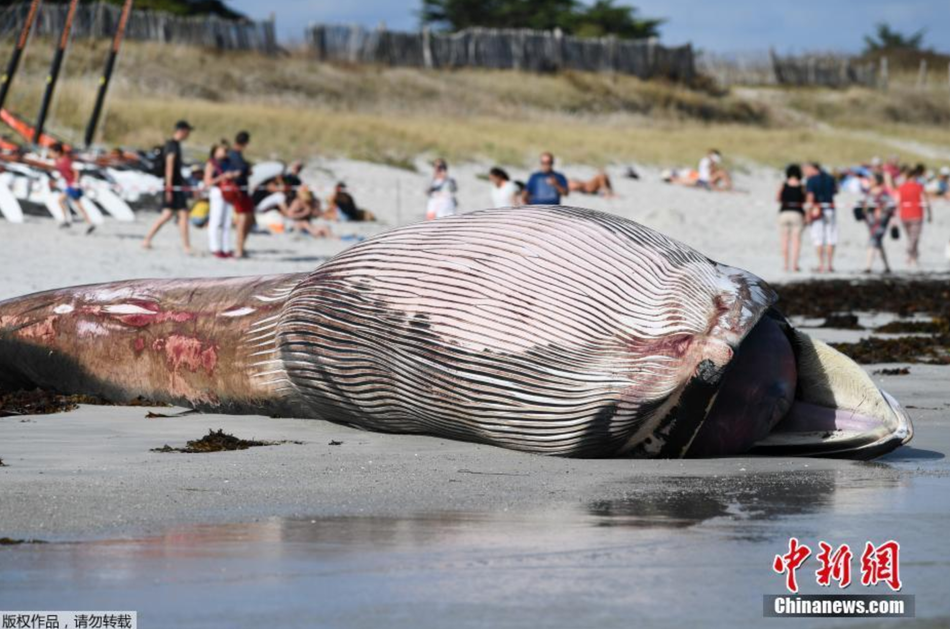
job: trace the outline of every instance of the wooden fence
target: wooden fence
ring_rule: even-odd
[[[809,55],[797,57],[780,57],[772,51],[770,53],[777,83],[782,85],[805,86],[845,87],[853,85],[872,87],[878,87],[878,64],[871,62],[858,62],[849,57],[836,55]]]
[[[131,40],[152,41],[200,46],[225,50],[252,50],[270,54],[278,50],[274,22],[270,20],[261,22],[228,20],[212,16],[185,17],[154,11],[134,10],[127,26],[126,37]],[[72,29],[73,38],[112,38],[121,10],[119,6],[98,2],[91,4],[79,4]],[[67,11],[67,5],[43,3],[40,8],[33,33],[43,36],[58,36],[62,30]],[[7,7],[0,15],[0,36],[8,36],[16,33],[25,20],[29,7],[28,3],[21,3]]]
[[[886,87],[886,67],[873,62],[860,62],[848,56],[829,54],[813,54],[797,56],[779,56],[773,51],[765,52],[722,55],[703,53],[698,56],[697,67],[699,72],[711,77],[723,86],[736,85],[775,85],[844,87],[855,85],[870,87]]]
[[[524,29],[499,29],[473,28],[454,33],[433,33],[427,30],[414,33],[371,30],[356,26],[317,25],[308,29],[306,40],[319,60],[326,61],[432,68],[452,68],[469,67],[549,72],[567,69],[628,74],[644,78],[663,77],[675,80],[690,81],[695,75],[693,53],[690,45],[672,48],[659,45],[655,40],[635,41],[612,38],[580,38],[562,35],[559,31],[536,31]]]

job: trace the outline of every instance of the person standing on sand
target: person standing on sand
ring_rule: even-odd
[[[555,159],[551,152],[543,152],[540,157],[540,170],[532,174],[527,183],[523,192],[523,200],[526,205],[560,205],[562,196],[569,196],[569,190],[568,181],[564,175],[554,170]]]
[[[806,214],[813,242],[816,249],[819,265],[814,271],[820,273],[834,271],[833,259],[838,238],[836,220],[835,197],[838,191],[836,181],[830,174],[823,170],[817,161],[805,165],[804,173],[807,178],[806,187]]]
[[[79,202],[84,194],[78,184],[79,173],[74,164],[72,157],[65,149],[62,143],[56,143],[51,148],[51,156],[54,160],[55,168],[62,178],[65,187],[58,200],[63,211],[64,221],[59,227],[68,228],[71,224],[71,201],[75,201],[75,208],[87,224],[86,235],[91,234],[95,229],[95,225],[91,221],[83,206]]]
[[[806,195],[802,180],[802,169],[796,164],[791,164],[786,171],[786,181],[779,190],[777,199],[780,203],[779,220],[781,250],[784,262],[784,271],[800,272],[799,264],[801,244],[801,235],[804,228],[805,206]]]
[[[512,207],[520,204],[519,191],[517,185],[511,181],[507,172],[499,167],[493,167],[489,172],[489,180],[491,184],[491,191],[492,207],[497,208]]]
[[[163,208],[160,216],[150,229],[142,243],[143,248],[150,249],[152,240],[159,230],[177,214],[184,252],[189,255],[191,252],[189,236],[188,195],[184,189],[184,178],[182,172],[182,166],[181,143],[188,139],[193,128],[187,121],[181,120],[176,123],[173,137],[167,141],[162,152],[162,157],[164,161],[164,185]]]
[[[444,159],[438,158],[433,163],[434,170],[433,177],[427,189],[428,198],[426,220],[432,220],[453,215],[457,212],[457,202],[456,195],[458,188],[456,181],[448,175],[448,165]]]
[[[870,234],[866,266],[864,273],[871,274],[875,256],[879,255],[884,265],[885,273],[890,273],[891,271],[884,248],[884,241],[888,226],[895,209],[895,204],[885,184],[885,177],[883,173],[873,174],[873,183],[862,202],[862,207]]]
[[[924,176],[925,168],[922,164],[918,165],[907,173],[904,181],[897,190],[900,217],[907,241],[907,264],[912,268],[919,268],[919,245],[925,211],[928,222],[932,222],[932,212],[928,196],[919,178]]]
[[[227,157],[228,151],[228,144],[224,141],[212,147],[204,172],[204,186],[208,190],[209,208],[208,234],[209,240],[209,249],[214,256],[220,258],[228,258],[232,256],[230,236],[233,206],[226,200],[222,187],[232,182],[235,176],[233,171],[230,171]]]
[[[227,156],[229,166],[228,167],[238,188],[237,198],[233,204],[236,215],[236,236],[235,257],[240,259],[247,257],[245,250],[246,241],[254,222],[254,206],[249,191],[249,179],[252,169],[251,165],[246,159],[244,153],[250,141],[250,134],[246,131],[241,131],[236,136],[232,147]]]

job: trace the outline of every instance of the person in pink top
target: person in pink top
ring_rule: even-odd
[[[54,167],[61,177],[64,188],[59,197],[59,203],[63,211],[64,220],[59,227],[71,227],[71,209],[75,209],[83,218],[88,225],[86,232],[88,235],[96,229],[79,200],[84,196],[78,183],[79,175],[71,155],[65,149],[62,143],[55,143],[50,150],[50,155],[54,161]]]
[[[932,214],[928,196],[920,180],[925,170],[923,165],[918,165],[907,173],[902,184],[897,189],[899,216],[902,223],[907,241],[907,264],[913,268],[919,267],[919,244],[925,213],[928,222],[932,221]]]

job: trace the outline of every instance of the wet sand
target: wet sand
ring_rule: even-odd
[[[548,458],[425,437],[372,434],[317,421],[207,415],[145,419],[147,409],[88,406],[63,414],[0,419],[0,454],[9,467],[0,468],[0,536],[51,542],[0,547],[0,609],[136,609],[145,626],[255,627],[266,618],[276,626],[486,626],[559,626],[676,626],[697,621],[710,626],[759,626],[764,594],[782,594],[783,581],[769,566],[794,535],[815,548],[820,539],[861,549],[866,541],[899,540],[904,593],[916,595],[917,616],[943,627],[950,619],[950,603],[944,593],[950,562],[945,520],[950,512],[950,405],[946,392],[948,368],[913,365],[911,376],[874,378],[907,405],[917,428],[913,444],[874,462],[746,457],[682,461],[574,460]],[[200,437],[210,429],[222,428],[240,437],[305,442],[214,454],[156,453],[149,449]],[[820,592],[809,571],[800,574],[803,593]],[[793,622],[810,626],[844,626],[842,620]],[[882,593],[883,588],[851,587],[847,593]]]
[[[761,626],[763,595],[783,592],[783,580],[770,566],[794,534],[815,548],[820,539],[861,549],[866,541],[899,540],[904,593],[916,595],[917,616],[933,627],[950,624],[950,600],[945,595],[950,556],[945,527],[950,510],[950,367],[911,365],[911,376],[873,376],[906,406],[917,428],[913,444],[874,462],[738,457],[696,461],[574,460],[547,458],[434,438],[367,433],[319,421],[212,415],[146,418],[149,408],[85,406],[69,413],[0,419],[0,536],[49,542],[0,547],[0,609],[135,609],[143,626],[234,627],[505,626],[524,627]],[[148,254],[138,252],[138,238],[148,225],[106,226],[94,238],[52,231],[34,218],[0,254],[5,269],[18,269],[0,281],[0,299],[47,287],[127,277],[248,274],[305,270],[346,245],[270,236],[252,240],[258,256],[242,263],[178,256],[171,228]],[[588,205],[631,208],[620,213],[656,226],[719,259],[779,280],[770,239],[775,219],[759,196],[719,195],[625,181],[620,189],[627,199]],[[245,439],[304,442],[210,454],[152,453],[166,444],[176,448],[219,428]],[[725,242],[728,224],[704,233],[698,212],[709,210],[762,218],[759,224]],[[821,330],[815,336],[831,340],[859,338],[864,332]],[[798,573],[805,593],[818,593],[811,565]],[[652,191],[661,195],[649,213],[633,201]],[[813,626],[855,626],[855,620],[784,622]],[[755,179],[744,182],[762,195],[773,183]],[[943,214],[933,229],[945,234],[950,222]],[[932,250],[925,261],[933,271],[941,260]],[[851,585],[850,594],[887,592]],[[862,237],[854,225],[845,225],[846,238]],[[372,235],[380,226],[355,226],[356,231]],[[160,408],[154,412],[173,416],[182,409]],[[858,621],[858,626],[878,626],[886,621]],[[685,210],[660,210],[683,201]],[[852,249],[842,261],[860,259]]]

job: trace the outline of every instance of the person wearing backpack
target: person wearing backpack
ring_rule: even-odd
[[[189,235],[188,196],[182,171],[182,165],[181,142],[187,140],[193,128],[187,121],[181,120],[176,123],[173,137],[166,142],[161,152],[160,158],[164,165],[162,175],[164,181],[162,213],[152,226],[142,243],[143,248],[150,249],[153,238],[162,227],[174,218],[177,212],[183,248],[186,254],[191,254]]]

